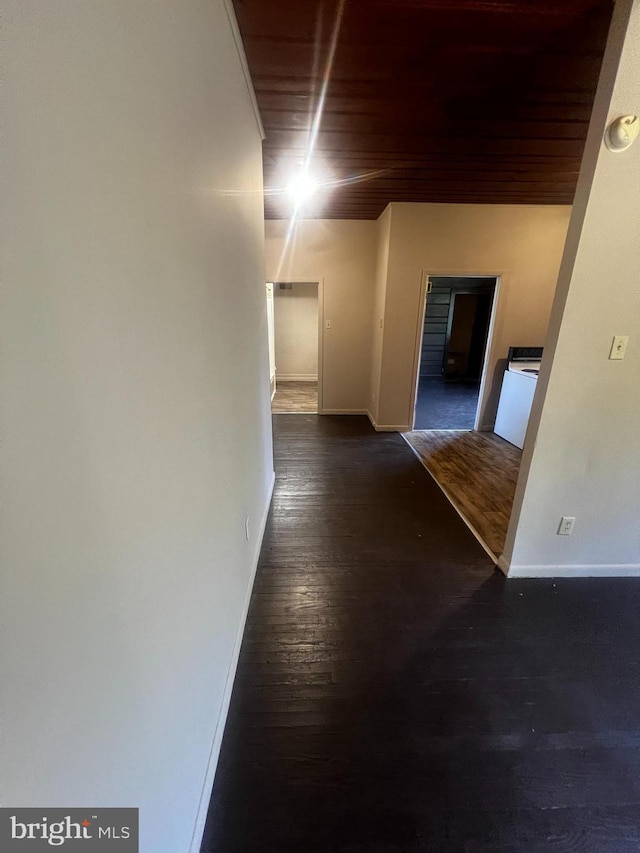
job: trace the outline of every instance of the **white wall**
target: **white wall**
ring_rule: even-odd
[[[381,233],[381,239],[389,239],[386,252],[380,251],[379,275],[386,264],[385,309],[378,382],[373,383],[369,405],[379,427],[410,428],[413,415],[413,389],[416,334],[421,314],[420,296],[422,270],[432,274],[500,274],[500,285],[494,333],[488,357],[488,380],[480,401],[480,427],[491,428],[494,421],[508,346],[544,344],[570,212],[569,206],[425,204],[395,203],[390,206],[390,222]],[[379,317],[375,314],[373,335],[379,335]]]
[[[603,574],[640,574],[640,139],[629,151],[614,154],[606,150],[601,138],[608,122],[622,114],[640,115],[640,1],[618,0],[596,99],[550,326],[550,344],[545,354],[529,428],[512,521],[502,565],[512,575]],[[630,335],[626,360],[607,360],[614,334]],[[577,518],[572,536],[556,535],[562,515]]]
[[[291,289],[280,289],[276,283],[274,291],[275,357],[276,361],[277,381],[312,381],[318,379],[318,285],[311,283],[291,283]]]
[[[377,227],[375,221],[335,220],[301,220],[295,225],[290,242],[286,240],[289,223],[283,220],[265,221],[266,244],[266,280],[271,281],[322,281],[324,286],[324,321],[331,321],[331,329],[323,329],[322,401],[324,412],[363,412],[367,409],[370,381],[371,317],[373,302]]]
[[[2,423],[3,648],[1,797],[4,806],[140,806],[143,853],[185,853],[189,848],[211,751],[224,719],[225,689],[255,565],[272,476],[264,273],[260,135],[225,7],[220,0],[108,0],[3,0],[2,324],[3,328]],[[245,541],[245,517],[251,518],[251,541]]]

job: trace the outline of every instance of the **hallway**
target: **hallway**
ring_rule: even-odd
[[[504,581],[400,435],[374,432],[363,417],[274,416],[277,480],[243,644],[202,851],[208,853],[396,853],[444,851],[636,851],[640,842],[640,726],[636,712],[640,690],[640,591],[635,580]]]

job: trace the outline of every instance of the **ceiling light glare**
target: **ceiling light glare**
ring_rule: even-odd
[[[310,174],[306,171],[302,171],[293,177],[287,186],[287,193],[297,207],[301,207],[314,196],[319,187],[318,181]]]

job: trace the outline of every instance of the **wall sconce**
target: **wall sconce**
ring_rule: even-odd
[[[605,132],[604,139],[606,147],[613,153],[619,153],[629,148],[637,137],[640,131],[640,119],[634,115],[626,115],[617,118],[610,123]]]

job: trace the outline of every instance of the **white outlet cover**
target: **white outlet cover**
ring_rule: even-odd
[[[559,535],[571,535],[575,521],[575,517],[562,517],[557,533]]]

